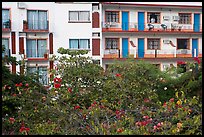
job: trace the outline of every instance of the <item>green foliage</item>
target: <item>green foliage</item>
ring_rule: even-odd
[[[20,135],[24,134],[35,135],[71,135],[75,134],[80,135],[167,135],[202,135],[202,128],[201,120],[202,108],[201,99],[196,95],[187,93],[194,93],[201,88],[200,82],[202,73],[199,67],[198,71],[188,71],[181,75],[177,75],[177,70],[170,70],[173,72],[162,72],[153,65],[142,61],[136,62],[130,59],[121,63],[117,62],[109,67],[106,73],[100,66],[93,64],[91,59],[82,55],[87,53],[87,51],[73,51],[61,48],[57,51],[63,56],[51,58],[58,63],[50,73],[52,76],[49,90],[45,91],[42,85],[34,82],[32,78],[10,74],[6,67],[2,68],[5,70],[3,74],[4,80],[2,90],[2,106],[3,110],[2,121],[2,134],[15,134]],[[23,82],[19,87],[14,85]],[[30,128],[25,130],[24,126]],[[173,75],[178,77],[172,77]],[[195,86],[197,83],[198,87]]]

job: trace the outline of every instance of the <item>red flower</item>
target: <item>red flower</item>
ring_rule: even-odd
[[[122,128],[118,128],[117,131],[119,133],[123,132],[123,129]]]
[[[150,117],[148,116],[143,116],[144,119],[148,119]]]
[[[186,64],[184,61],[177,61],[178,66],[179,65]]]
[[[70,92],[71,94],[72,90],[71,88],[70,88],[68,88],[68,92]]]
[[[25,131],[25,127],[21,127],[19,131],[21,132]]]
[[[163,107],[166,107],[166,102],[164,102]]]
[[[145,97],[144,102],[149,102],[150,101],[147,97],[146,99]]]
[[[77,106],[74,107],[75,110],[80,108],[81,107],[77,105]]]
[[[11,95],[15,97],[17,95],[15,94]]]
[[[116,77],[121,77],[121,74],[118,73],[117,72]]]
[[[19,84],[15,84],[16,87],[20,87],[24,84],[20,83]]]
[[[61,83],[62,81],[62,79],[60,78],[56,78],[58,77],[54,78],[54,82],[57,83]]]
[[[60,88],[61,86],[61,84],[55,83],[54,86],[56,88]]]
[[[194,61],[197,61],[198,64],[200,64],[200,61],[198,57],[196,57],[195,56]]]
[[[173,102],[174,102],[174,98],[172,98],[168,101]]]
[[[15,121],[15,119],[13,118],[9,118],[10,123],[14,123]]]

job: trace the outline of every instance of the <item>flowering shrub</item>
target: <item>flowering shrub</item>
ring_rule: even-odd
[[[164,73],[152,65],[144,62],[129,61],[115,64],[110,66],[105,74],[103,70],[100,66],[93,64],[89,58],[83,57],[86,51],[71,51],[60,48],[59,51],[63,56],[52,59],[59,62],[50,73],[52,76],[49,90],[45,91],[37,86],[30,82],[20,80],[16,83],[2,85],[3,114],[2,119],[2,134],[33,135],[48,135],[53,134],[70,135],[74,134],[81,135],[123,135],[127,134],[132,135],[177,135],[186,134],[184,135],[202,134],[201,126],[202,128],[201,119],[202,109],[201,99],[196,96],[187,96],[186,86],[180,87],[176,85],[167,86],[172,80],[168,73]],[[167,98],[162,98],[158,91],[163,91],[173,90],[177,86],[178,89]],[[11,101],[16,110],[7,111],[8,105],[5,103]],[[198,78],[197,73],[193,78]],[[67,58],[67,54],[71,57]],[[185,79],[189,77],[183,77]]]

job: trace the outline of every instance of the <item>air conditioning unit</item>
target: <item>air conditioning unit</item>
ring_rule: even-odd
[[[173,20],[175,21],[179,21],[179,16],[173,16]]]
[[[26,8],[26,4],[23,2],[18,2],[17,5],[19,9],[25,9]]]
[[[163,40],[164,45],[165,44],[169,44],[170,42],[170,40]]]
[[[165,20],[169,20],[171,18],[168,16],[163,16],[164,21]]]
[[[187,54],[187,49],[181,49],[181,54]]]

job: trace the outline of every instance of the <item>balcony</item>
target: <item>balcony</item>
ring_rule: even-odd
[[[2,20],[2,32],[10,32],[11,30],[11,20]]]
[[[162,32],[175,33],[191,33],[193,32],[198,33],[202,33],[202,26],[201,24],[196,26],[193,25],[195,24],[176,24],[172,23],[158,24],[152,24],[148,23],[144,24],[139,24],[135,22],[120,23],[114,22],[102,22],[102,31],[105,32],[142,32],[159,32],[164,33]]]
[[[192,51],[188,49],[165,49],[161,50],[149,49],[144,52],[138,52],[138,51],[137,47],[136,49],[129,49],[128,51],[128,55],[125,57],[123,57],[123,51],[122,51],[118,49],[105,49],[103,55],[103,59],[123,59],[128,57],[137,59],[141,58],[146,59],[158,58],[159,59],[182,58],[192,58]],[[202,58],[202,52],[201,54],[199,50],[199,57],[201,56]]]
[[[23,31],[26,32],[49,32],[49,21],[41,21],[35,22],[35,21],[31,23],[28,23],[25,19],[23,22]]]

